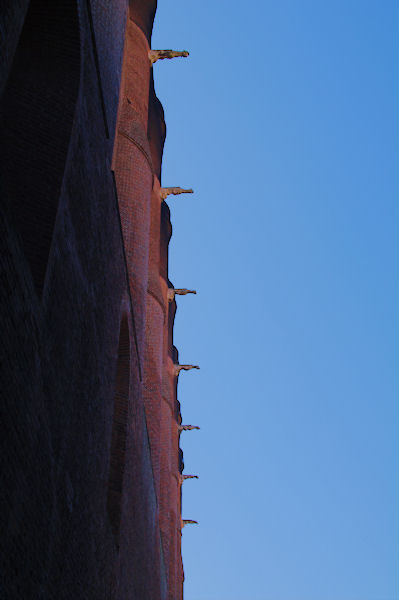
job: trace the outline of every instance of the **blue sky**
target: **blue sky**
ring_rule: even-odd
[[[170,247],[170,274],[176,287],[196,287],[198,295],[179,298],[174,335],[182,361],[201,365],[201,370],[181,374],[178,388],[185,423],[201,425],[201,430],[181,434],[187,473],[199,473],[200,479],[184,483],[183,517],[199,520],[200,526],[184,528],[185,600],[399,600],[398,308],[398,38],[399,6],[396,1],[344,0],[255,0],[251,2],[160,0],[154,29],[153,48],[189,49],[190,58],[158,62],[154,68],[157,93],[164,106],[168,130],[163,165],[163,185],[194,187],[195,195],[170,199],[174,235]]]

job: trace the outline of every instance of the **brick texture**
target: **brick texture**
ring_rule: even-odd
[[[178,425],[181,420],[174,363],[179,359],[173,344],[173,325],[176,303],[168,301],[168,246],[171,234],[170,211],[160,196],[162,156],[166,132],[163,109],[156,96],[151,65],[148,58],[156,0],[30,0],[6,0],[0,16],[2,52],[0,59],[0,328],[1,389],[0,450],[0,599],[77,600],[182,600],[183,574],[181,556],[181,484],[182,455],[179,445]]]

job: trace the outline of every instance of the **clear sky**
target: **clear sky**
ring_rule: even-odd
[[[175,334],[181,362],[200,364],[201,370],[181,374],[179,386],[184,422],[202,426],[200,430],[181,434],[187,471],[201,476],[184,484],[183,517],[198,520],[201,525],[184,528],[185,600],[399,600],[398,283],[398,158],[398,41],[399,5],[397,0],[159,0],[152,47],[190,50],[190,58],[158,62],[154,68],[157,94],[164,105],[168,131],[164,155],[163,185],[194,187],[195,195],[170,199],[174,234],[170,247],[170,277],[177,287],[197,287],[198,295],[179,298]]]

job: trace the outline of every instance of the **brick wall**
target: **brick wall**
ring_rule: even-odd
[[[176,304],[168,301],[168,247],[171,231],[169,208],[161,198],[161,163],[166,131],[162,106],[156,96],[149,53],[156,0],[63,0],[55,3],[48,0],[6,0],[0,16],[3,50],[0,62],[0,238],[1,318],[0,523],[0,597],[5,599],[182,600],[180,486],[181,456],[178,427],[180,416],[174,363],[179,359],[173,344],[173,323]]]
[[[0,65],[0,134],[1,367],[0,500],[1,554],[0,597],[7,599],[60,599],[181,600],[182,574],[180,551],[180,496],[178,432],[179,411],[176,395],[172,329],[175,304],[168,302],[167,250],[171,231],[169,211],[160,196],[161,161],[166,129],[161,105],[156,96],[148,53],[156,2],[148,1],[63,0],[56,3],[46,0],[6,0],[0,19],[3,48]]]

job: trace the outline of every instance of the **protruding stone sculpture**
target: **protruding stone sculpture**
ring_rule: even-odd
[[[181,527],[184,528],[186,525],[191,524],[198,524],[198,522],[194,520],[182,519],[181,523]]]
[[[181,474],[180,479],[181,477],[181,483],[188,479],[194,479],[192,478],[199,479],[199,476],[197,475],[191,475]]]
[[[169,49],[165,50],[150,50],[148,54],[151,66],[158,60],[166,59],[170,59],[178,57],[189,57],[189,52],[185,50],[181,51],[176,51]]]
[[[161,187],[160,190],[160,197],[162,200],[166,200],[166,198],[170,195],[177,195],[189,193],[190,194],[194,193],[193,189],[186,189],[179,187]]]
[[[180,432],[182,431],[199,430],[200,430],[200,428],[199,426],[187,425],[178,425],[178,428]]]
[[[168,291],[168,301],[171,302],[175,299],[175,295],[179,295],[196,294],[196,290],[184,289],[186,288],[181,289],[169,288]]]
[[[175,375],[178,376],[182,370],[188,371],[192,369],[200,369],[200,367],[196,365],[188,365],[174,364]]]

